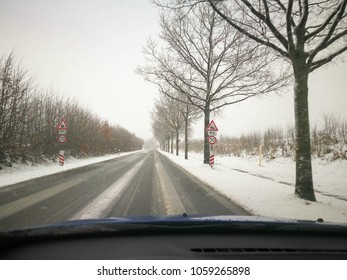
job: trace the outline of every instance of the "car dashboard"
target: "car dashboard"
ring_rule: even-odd
[[[273,220],[264,218],[224,217],[137,217],[133,218],[113,218],[98,220],[85,220],[66,222],[58,224],[6,231],[0,234],[0,258],[10,260],[14,259],[25,260],[43,259],[48,260],[154,260],[197,260],[201,259],[210,260],[226,259],[237,260],[244,260],[333,259],[347,259],[347,227],[343,225],[328,224],[323,222]]]

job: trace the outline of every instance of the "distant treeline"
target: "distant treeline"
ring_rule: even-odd
[[[269,128],[262,133],[258,131],[251,132],[247,134],[243,134],[237,137],[225,136],[223,135],[218,137],[218,141],[214,148],[215,154],[239,156],[252,155],[258,155],[260,144],[263,156],[269,159],[273,159],[279,157],[294,157],[295,151],[295,147],[294,126],[290,126],[285,129],[278,127]],[[325,114],[320,122],[312,126],[311,131],[311,151],[313,156],[321,158],[325,158],[330,160],[343,159],[347,160],[347,121],[331,114]],[[196,152],[203,152],[203,140],[190,140],[190,150]]]
[[[59,150],[65,150],[67,155],[78,157],[96,156],[111,153],[129,151],[141,149],[144,141],[122,127],[110,125],[107,121],[101,119],[90,111],[79,104],[77,100],[60,97],[51,90],[42,90],[37,87],[36,83],[22,67],[16,63],[12,53],[8,57],[0,58],[0,163],[10,164],[14,161],[20,161],[39,162],[45,160],[56,160]],[[66,120],[68,128],[66,136],[68,140],[64,143],[59,143],[57,127],[62,118]]]

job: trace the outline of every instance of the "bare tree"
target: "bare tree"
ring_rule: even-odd
[[[146,66],[138,69],[139,74],[144,75],[146,79],[160,86],[160,91],[172,98],[184,103],[192,104],[204,113],[204,163],[209,163],[209,145],[207,140],[208,136],[206,129],[210,121],[211,113],[215,112],[226,106],[240,102],[252,97],[280,89],[287,83],[288,79],[286,72],[279,68],[276,76],[269,71],[277,57],[271,56],[260,47],[249,43],[248,38],[233,30],[230,25],[218,16],[208,4],[191,6],[189,12],[183,9],[174,9],[161,15],[161,25],[162,29],[161,38],[166,45],[164,49],[159,50],[156,43],[149,41],[144,51],[148,61]]]
[[[76,100],[61,97],[52,90],[42,90],[33,85],[33,80],[21,66],[15,62],[14,56],[12,53],[7,57],[0,58],[0,163],[5,162],[9,164],[15,160],[38,162],[50,158],[55,158],[59,149],[63,148],[68,151],[70,155],[79,156],[100,155],[117,151],[129,151],[142,148],[143,140],[123,128],[110,125],[88,110],[80,106]],[[65,144],[58,143],[57,125],[63,116],[67,119],[69,130],[67,136],[68,140]]]
[[[25,127],[25,116],[27,112],[28,104],[28,96],[29,92],[32,88],[33,79],[29,77],[27,72],[21,66],[16,64],[13,53],[12,53],[5,57],[0,58],[0,162],[6,158],[17,157],[22,150],[23,144],[21,141],[24,140],[21,133]]]
[[[296,184],[295,193],[302,198],[315,201],[312,177],[309,116],[308,99],[308,78],[310,73],[333,60],[333,59],[347,50],[347,31],[346,10],[347,0],[315,1],[301,0],[295,0],[282,1],[278,0],[268,1],[252,1],[242,0],[230,2],[233,7],[233,14],[226,14],[220,7],[218,1],[209,0],[210,4],[216,12],[234,28],[259,44],[271,48],[275,53],[291,63],[294,75],[294,83],[296,155]],[[248,19],[245,23],[240,21],[240,17]]]
[[[180,102],[165,95],[161,95],[159,99],[155,104],[154,109],[155,114],[163,120],[174,134],[176,139],[175,138],[176,148],[176,155],[180,154],[179,153],[179,136],[182,131],[184,124],[184,117],[180,108],[185,104]]]
[[[200,118],[201,114],[199,109],[191,104],[187,103],[182,103],[178,108],[180,111],[183,117],[184,123],[184,143],[185,159],[188,159],[189,143],[189,137],[191,129],[191,124],[195,121]]]
[[[186,7],[190,9],[197,4],[209,2],[212,8],[232,27],[258,44],[266,47],[291,64],[294,76],[294,112],[295,116],[296,172],[295,193],[301,198],[315,201],[315,197],[312,178],[309,114],[308,100],[308,77],[311,72],[329,63],[347,50],[347,13],[346,9],[347,0],[319,0],[315,1],[301,0],[184,0],[153,0],[159,5],[169,7]],[[226,13],[224,7],[227,3],[230,11]]]
[[[174,133],[171,127],[167,124],[158,111],[154,108],[155,109],[151,112],[152,126],[153,133],[156,138],[160,143],[161,147],[161,149],[165,151],[170,152],[170,145],[172,150],[171,140],[172,138],[173,133]]]

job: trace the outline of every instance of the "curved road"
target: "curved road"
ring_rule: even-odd
[[[71,170],[35,179],[9,186],[0,188],[0,230],[46,223],[51,223],[79,219],[124,216],[157,215],[180,215],[184,213],[188,215],[222,215],[226,214],[243,215],[249,215],[249,213],[229,200],[220,195],[176,165],[161,153],[154,151],[143,151],[133,154]]]

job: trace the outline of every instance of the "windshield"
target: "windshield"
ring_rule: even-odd
[[[253,10],[241,1],[212,1],[76,0],[13,0],[0,2],[0,195],[0,231],[76,220],[115,217],[187,215],[261,217],[265,219],[288,219],[347,223],[347,97],[345,88],[347,67],[346,5],[337,0],[311,4],[305,10],[295,1],[287,15],[283,8],[288,1],[248,1],[254,4]],[[263,18],[270,14],[271,23]]]

